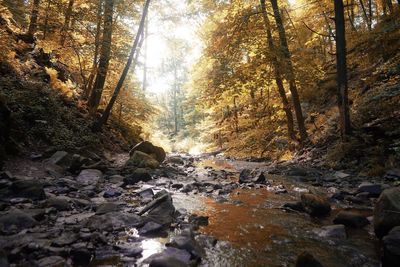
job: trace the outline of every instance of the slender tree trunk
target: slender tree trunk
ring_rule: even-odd
[[[175,63],[174,65],[174,81],[173,96],[173,100],[174,124],[174,134],[176,135],[178,132],[178,109],[177,98],[178,82],[177,71],[177,67]]]
[[[68,33],[70,23],[73,9],[74,1],[75,0],[69,0],[68,7],[65,14],[65,19],[64,24],[61,30],[60,45],[63,46],[64,46],[66,38],[66,36]]]
[[[386,4],[388,8],[390,14],[394,13],[393,12],[393,4],[391,0],[386,0]]]
[[[372,2],[372,0],[368,0],[368,4],[369,18],[369,24],[371,27],[372,30],[373,13]]]
[[[111,49],[112,35],[113,13],[114,0],[105,0],[104,22],[102,44],[100,53],[99,66],[98,66],[96,78],[94,84],[88,103],[91,113],[95,113],[100,103],[101,98],[107,74],[108,70]]]
[[[89,76],[87,84],[85,85],[84,98],[85,99],[87,99],[91,93],[93,87],[93,83],[96,72],[97,71],[98,59],[100,45],[101,29],[103,0],[98,0],[97,15],[97,21],[95,39],[95,46],[92,65],[91,72]]]
[[[266,10],[265,0],[260,0],[265,29],[267,34],[267,39],[269,51],[274,71],[275,80],[282,103],[284,111],[286,115],[287,125],[289,138],[292,140],[296,140],[296,134],[294,128],[294,123],[292,111],[288,100],[286,94],[282,80],[282,76],[280,71],[279,66],[278,60],[276,54],[277,53],[272,36],[270,22]]]
[[[346,2],[346,6],[349,7],[350,6],[350,11],[349,8],[347,8],[347,13],[350,25],[351,25],[352,29],[352,30],[356,32],[357,31],[355,26],[354,23],[354,1],[352,0],[351,3],[352,4],[349,4],[348,0]]]
[[[145,43],[144,50],[143,69],[143,78],[142,87],[143,93],[145,93],[147,88],[147,59],[148,41],[148,16],[146,16],[145,28],[144,32],[143,39]]]
[[[290,53],[287,41],[286,34],[282,20],[277,0],[270,0],[273,10],[275,19],[279,34],[280,44],[283,54],[287,74],[287,78],[289,82],[289,89],[292,95],[292,99],[296,116],[298,126],[301,140],[302,143],[306,142],[308,138],[307,132],[305,127],[303,115],[298,92],[295,79],[295,75],[293,65],[291,59],[291,53]]]
[[[143,34],[145,20],[147,15],[150,3],[151,0],[146,0],[143,10],[142,17],[139,26],[138,31],[133,44],[126,64],[110,101],[107,106],[102,116],[94,126],[92,130],[97,131],[101,130],[102,126],[106,123],[110,115],[113,106],[123,85],[135,55],[141,34]]]
[[[40,0],[34,0],[31,14],[29,27],[28,31],[28,35],[29,35],[33,36],[36,32],[37,28],[38,15],[40,6]]]
[[[367,12],[365,6],[363,2],[363,0],[359,0],[361,8],[362,8],[362,10],[365,22],[367,25],[369,31],[371,31],[371,25],[370,20],[367,14]]]
[[[351,132],[350,116],[349,112],[348,95],[347,69],[346,58],[346,49],[345,28],[344,11],[343,0],[334,0],[335,12],[336,38],[336,47],[337,69],[337,77],[338,89],[337,93],[338,99],[338,105],[340,116],[340,122],[339,122],[342,140],[344,140]]]
[[[49,13],[51,5],[51,0],[48,0],[47,3],[47,4],[45,12],[45,17],[43,29],[43,40],[46,40],[48,29]]]

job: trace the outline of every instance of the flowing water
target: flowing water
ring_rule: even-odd
[[[219,240],[215,248],[207,251],[207,257],[202,261],[201,266],[294,266],[297,255],[304,251],[310,252],[326,266],[338,267],[349,266],[379,266],[377,243],[371,226],[357,230],[347,229],[348,238],[344,240],[325,240],[318,237],[315,230],[325,225],[330,225],[339,208],[334,207],[330,216],[322,219],[311,218],[308,214],[286,211],[280,208],[285,203],[298,200],[302,191],[306,190],[309,186],[278,176],[273,176],[274,181],[284,185],[290,193],[282,194],[276,194],[264,188],[238,189],[231,194],[227,202],[218,202],[211,198],[192,196],[175,195],[175,205],[185,208],[195,213],[209,216],[209,225],[201,229],[202,233],[215,237]],[[237,170],[235,166],[239,169],[243,167],[249,167],[250,163],[244,162],[228,162],[223,160],[211,161],[199,163],[199,169],[209,166],[219,169]],[[257,163],[251,163],[250,168],[262,166]],[[370,215],[371,211],[366,210],[366,215]]]

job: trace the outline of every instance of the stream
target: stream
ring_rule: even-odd
[[[361,229],[355,229],[347,228],[347,239],[329,239],[318,236],[318,230],[323,226],[332,224],[332,220],[339,211],[344,208],[339,205],[334,205],[330,215],[323,218],[314,218],[305,213],[290,211],[280,208],[286,203],[295,201],[300,198],[301,193],[312,191],[322,193],[327,191],[323,188],[297,181],[291,177],[287,177],[279,175],[268,175],[268,179],[279,188],[285,188],[287,192],[273,190],[269,187],[255,185],[245,186],[235,189],[229,195],[221,197],[218,191],[194,192],[187,193],[173,192],[173,203],[177,209],[204,216],[209,217],[209,225],[200,228],[201,233],[219,240],[214,247],[206,248],[206,255],[202,260],[199,266],[294,266],[297,256],[304,251],[310,252],[326,266],[336,267],[351,266],[380,266],[379,257],[379,247],[371,225]],[[261,163],[228,160],[221,158],[213,158],[198,161],[189,176],[206,184],[228,183],[238,180],[239,172],[245,168],[266,170],[265,164]],[[168,239],[164,237],[144,241],[143,246],[144,250],[143,259],[161,251]],[[368,216],[372,216],[372,210],[367,207],[352,208],[352,210],[360,212]],[[192,180],[185,176],[177,179],[184,184]],[[163,189],[162,182],[151,188],[155,190]],[[223,173],[225,177],[216,179],[216,173]]]

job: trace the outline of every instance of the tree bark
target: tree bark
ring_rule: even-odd
[[[63,46],[64,46],[66,38],[67,32],[69,30],[69,26],[72,14],[74,2],[74,0],[69,0],[68,7],[65,14],[65,19],[64,24],[61,30],[60,45]]]
[[[34,0],[31,14],[29,27],[28,31],[28,35],[29,35],[33,36],[36,32],[37,28],[38,15],[40,6],[40,0]]]
[[[101,29],[103,0],[98,0],[97,17],[96,16],[97,22],[96,27],[95,42],[95,46],[92,65],[91,72],[89,76],[87,84],[85,86],[84,95],[84,99],[87,99],[91,93],[93,85],[94,78],[97,70],[98,60],[99,51],[100,45]]]
[[[47,4],[45,12],[45,17],[43,29],[43,40],[46,40],[48,29],[49,13],[51,5],[51,0],[48,0],[47,3]]]
[[[89,107],[92,114],[96,112],[100,102],[104,86],[108,70],[111,49],[112,37],[113,12],[114,0],[105,0],[104,22],[102,44],[100,54],[99,65],[97,69],[97,73],[93,88],[88,102]]]
[[[371,31],[371,25],[370,20],[367,14],[367,12],[365,6],[363,2],[363,0],[359,0],[361,8],[362,8],[363,15],[369,31]]]
[[[308,137],[304,122],[304,119],[301,106],[298,92],[295,79],[295,75],[293,65],[291,59],[291,53],[290,53],[287,41],[286,34],[278,5],[277,0],[270,0],[279,34],[280,44],[282,51],[283,56],[286,69],[287,77],[289,84],[289,89],[292,95],[292,99],[296,116],[298,126],[300,135],[301,142],[303,143],[307,141]]]
[[[137,48],[139,43],[140,37],[143,33],[145,21],[148,11],[151,0],[146,0],[143,11],[137,34],[133,44],[126,64],[117,85],[111,98],[101,118],[97,121],[93,127],[93,131],[100,131],[102,127],[107,121],[111,113],[112,108],[124,83],[130,67],[134,58],[135,52],[137,52]]]
[[[296,140],[296,134],[294,128],[294,123],[292,111],[288,100],[286,94],[283,84],[281,72],[280,73],[278,60],[276,54],[276,50],[272,36],[270,22],[267,13],[266,9],[265,0],[260,0],[263,19],[265,28],[267,35],[267,39],[269,51],[273,67],[275,80],[282,103],[284,112],[285,112],[287,124],[289,138],[292,140]]]
[[[148,17],[146,16],[145,28],[143,37],[143,41],[145,42],[144,50],[143,69],[143,76],[142,87],[143,93],[145,93],[147,88],[147,58],[148,42],[147,37],[148,39]]]
[[[344,11],[343,0],[334,0],[335,15],[336,37],[336,47],[337,69],[337,84],[338,88],[337,92],[338,104],[340,119],[339,123],[342,140],[345,140],[347,136],[351,134],[351,129],[349,109],[348,96],[347,66],[346,61],[346,49],[345,28]]]

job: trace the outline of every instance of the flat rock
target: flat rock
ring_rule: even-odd
[[[124,185],[133,185],[141,181],[146,182],[150,181],[152,178],[152,177],[148,170],[147,170],[143,168],[136,168],[132,173],[123,178]]]
[[[96,185],[103,176],[102,172],[100,170],[94,169],[84,169],[86,170],[82,170],[78,176],[76,177],[76,181],[81,184],[84,185]]]
[[[363,182],[365,183],[362,183],[358,186],[357,193],[368,193],[368,197],[379,197],[383,190],[383,186],[380,184],[374,184],[367,182]]]
[[[54,208],[59,211],[67,211],[72,210],[72,207],[70,201],[72,200],[68,197],[60,196],[56,197],[53,197],[46,200],[46,207],[50,208]]]
[[[160,224],[152,221],[148,221],[144,226],[139,229],[139,234],[142,235],[148,235],[155,234],[159,232],[163,229],[163,226]]]
[[[107,202],[99,205],[96,210],[96,215],[107,214],[105,213],[115,212],[119,211],[119,206],[116,204],[111,202]]]
[[[116,230],[127,227],[136,227],[142,223],[142,218],[135,214],[131,214],[120,212],[110,212],[105,214],[97,215],[90,217],[87,223],[87,227],[95,230],[104,231],[109,231]]]

